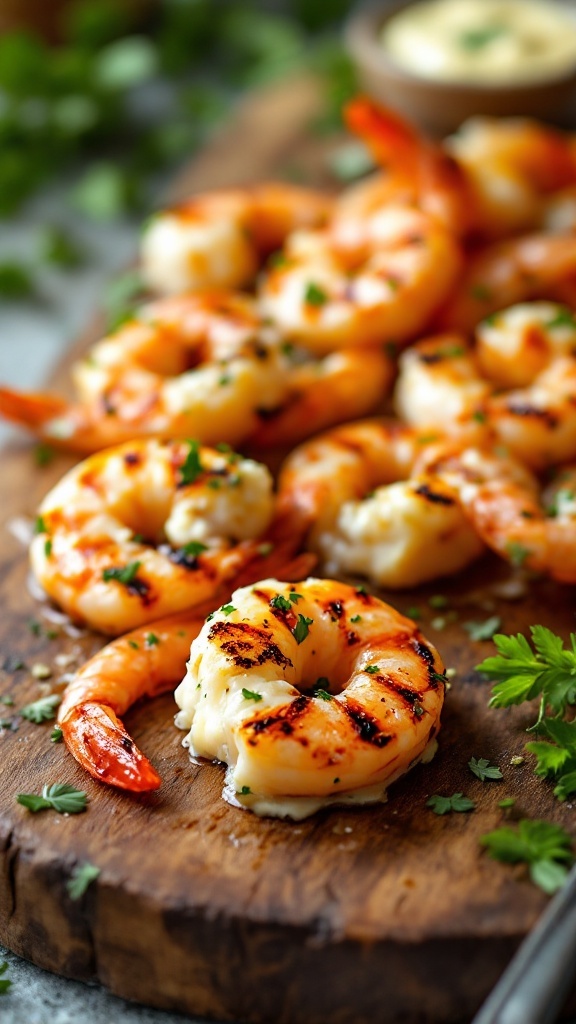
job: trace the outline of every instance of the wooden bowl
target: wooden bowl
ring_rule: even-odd
[[[405,70],[388,56],[380,41],[382,26],[398,11],[407,6],[410,0],[363,4],[352,16],[345,27],[345,41],[357,69],[361,84],[368,94],[394,108],[414,123],[434,134],[443,135],[455,130],[464,120],[475,115],[504,116],[531,116],[567,126],[576,126],[576,67],[553,79],[514,85],[505,84],[484,85],[432,80]]]

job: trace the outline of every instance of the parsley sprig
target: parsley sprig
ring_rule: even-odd
[[[528,863],[531,880],[546,893],[551,894],[558,890],[565,882],[569,867],[573,863],[572,842],[570,835],[561,827],[545,821],[524,819],[518,823],[518,828],[502,827],[484,835],[480,839],[481,844],[487,848],[490,856],[495,859],[510,863]]]
[[[87,803],[87,793],[76,789],[68,784],[53,784],[44,786],[41,794],[17,794],[16,801],[34,813],[47,809],[53,809],[59,813],[76,814],[85,810]]]
[[[493,689],[490,704],[494,707],[505,707],[540,697],[537,721],[528,731],[537,731],[542,738],[529,742],[525,748],[536,757],[535,773],[541,777],[555,779],[554,793],[559,800],[565,800],[576,791],[576,722],[563,720],[567,709],[576,704],[576,634],[570,635],[570,647],[566,648],[561,638],[542,625],[531,626],[532,647],[524,635],[511,636],[497,635],[493,638],[499,655],[485,659],[477,668],[491,679],[498,680]]]
[[[542,720],[548,707],[555,716],[562,716],[568,706],[576,703],[576,633],[570,636],[570,649],[566,649],[562,639],[545,626],[535,625],[530,628],[534,651],[524,635],[508,636],[497,633],[493,638],[498,654],[483,661],[475,667],[490,679],[498,681],[492,691],[490,706],[505,707],[540,697],[540,711],[537,725]]]
[[[478,758],[472,757],[468,763],[468,766],[473,774],[483,782],[487,780],[498,780],[503,777],[502,772],[498,766],[491,765],[488,759],[484,758]]]
[[[0,995],[6,994],[11,986],[12,984],[11,979],[2,977],[0,979]],[[0,964],[0,976],[5,974],[9,967],[8,961],[5,961]]]

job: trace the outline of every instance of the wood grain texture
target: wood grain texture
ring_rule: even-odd
[[[479,851],[478,837],[503,821],[496,802],[506,795],[518,798],[514,816],[546,817],[570,827],[574,810],[555,802],[547,785],[536,780],[528,763],[512,767],[509,760],[524,748],[525,711],[487,711],[488,689],[472,668],[490,649],[490,644],[471,644],[461,622],[500,613],[505,631],[523,630],[539,620],[566,634],[573,626],[573,590],[533,581],[524,599],[513,604],[494,598],[493,581],[506,579],[509,570],[489,558],[459,580],[391,598],[403,610],[417,603],[424,611],[422,627],[439,646],[447,664],[459,670],[447,699],[439,753],[430,767],[419,767],[393,787],[389,804],[366,810],[330,810],[298,824],[258,819],[221,802],[222,767],[190,764],[172,720],[175,708],[170,695],[136,708],[125,717],[129,730],[160,771],[165,782],[157,794],[135,797],[112,792],[85,776],[62,746],[50,743],[50,728],[20,720],[17,729],[0,731],[0,941],[42,967],[75,978],[100,981],[118,995],[160,1007],[219,1018],[267,1024],[441,1024],[469,1019],[546,902],[522,869],[496,864]],[[310,83],[303,81],[251,99],[226,135],[216,139],[179,186],[178,191],[270,176],[290,159],[321,178],[324,143],[306,141],[305,129],[318,98]],[[43,611],[28,593],[26,554],[6,528],[0,535],[1,652],[3,660],[21,658],[28,668],[0,672],[0,693],[14,697],[14,707],[0,705],[0,717],[10,717],[43,690],[28,670],[39,661],[55,667],[51,685],[102,644],[94,634],[71,637],[60,627],[57,639],[35,636],[26,625],[31,617],[44,622]],[[18,440],[2,455],[2,512],[7,524],[20,515],[33,516],[39,499],[70,462],[60,455],[48,469],[36,469],[28,442]],[[31,816],[13,797],[56,781],[66,781],[89,792],[89,811],[73,818],[48,812]],[[476,813],[438,817],[424,806],[430,794],[463,791],[477,802]],[[428,597],[441,588],[460,618],[440,633],[431,629]],[[74,866],[89,861],[102,869],[99,878],[76,903],[65,889]],[[471,755],[488,757],[504,769],[503,782],[481,784],[466,767]],[[64,384],[66,364],[54,382]]]

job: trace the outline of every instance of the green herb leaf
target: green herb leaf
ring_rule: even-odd
[[[481,781],[502,779],[503,775],[499,767],[490,764],[488,760],[484,758],[477,759],[473,756],[468,763],[468,765],[473,774],[477,776]]]
[[[328,300],[328,295],[321,287],[311,282],[309,282],[305,290],[304,297],[304,302],[309,305],[317,307],[323,306]]]
[[[180,549],[186,557],[195,558],[208,550],[208,546],[202,542],[196,541],[191,541],[187,543]]]
[[[63,738],[63,734],[62,730],[60,726],[55,726],[52,730],[50,736],[51,742],[56,743],[61,742]]]
[[[43,259],[50,264],[67,269],[74,269],[82,265],[84,258],[83,254],[78,246],[72,239],[70,235],[60,227],[49,225],[44,230],[40,242],[41,254]]]
[[[440,795],[434,795],[426,802],[426,806],[431,808],[437,814],[441,816],[451,812],[465,813],[475,809],[475,803],[460,792],[458,792],[449,797],[445,797]]]
[[[20,714],[26,719],[37,724],[54,719],[56,716],[56,710],[61,702],[61,696],[57,694],[51,694],[27,705],[21,709]]]
[[[160,640],[158,636],[152,632],[146,633],[145,642],[147,647],[152,647],[160,645]]]
[[[182,485],[189,485],[194,483],[203,471],[200,456],[200,443],[196,440],[191,440],[188,442],[189,448],[185,460],[180,469],[180,478]]]
[[[229,603],[230,604],[222,605],[220,610],[227,616],[231,614],[232,612],[236,611],[236,609],[234,605]]]
[[[0,297],[9,300],[16,300],[29,297],[32,293],[34,289],[33,282],[30,272],[27,268],[14,262],[5,261],[0,263]]]
[[[102,574],[102,578],[105,582],[116,581],[124,585],[132,583],[136,577],[142,563],[136,560],[129,563],[125,566],[121,567],[110,567],[103,570]]]
[[[471,52],[476,52],[485,48],[495,40],[509,33],[509,28],[505,24],[493,23],[492,25],[488,24],[482,27],[474,28],[461,32],[458,38],[458,43],[462,49]]]
[[[463,626],[473,641],[484,641],[491,640],[496,632],[501,628],[501,617],[494,615],[481,622],[470,621],[463,623]]]
[[[309,636],[309,626],[312,625],[314,620],[299,613],[297,622],[292,632],[298,644],[300,644]]]
[[[365,667],[364,671],[369,674],[377,674],[380,670],[380,666],[377,664],[372,664]]]
[[[68,894],[71,900],[75,901],[80,899],[90,885],[100,874],[100,868],[88,862],[81,865],[75,866],[68,881],[66,886]]]
[[[6,994],[11,986],[12,984],[11,979],[5,978],[0,978],[0,995]],[[5,961],[0,964],[0,975],[4,975],[9,967],[9,963]]]
[[[250,700],[257,702],[261,701],[263,699],[261,694],[247,689],[248,688],[242,688],[242,695],[245,699]]]
[[[480,841],[488,850],[491,857],[509,863],[517,863],[524,862],[530,865],[530,874],[533,882],[548,893],[553,892],[563,884],[567,873],[567,867],[574,861],[571,836],[561,827],[545,821],[524,819],[520,821],[517,828],[503,827],[481,836]],[[562,868],[561,871],[554,870],[554,866]]]
[[[277,595],[270,600],[270,606],[278,610],[286,612],[291,611],[291,604],[289,600],[282,595]]]

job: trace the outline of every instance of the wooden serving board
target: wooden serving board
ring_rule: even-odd
[[[511,757],[523,751],[526,711],[488,711],[488,687],[472,669],[492,649],[489,643],[471,643],[460,623],[499,613],[506,631],[524,630],[540,621],[565,634],[574,626],[573,589],[532,582],[525,597],[515,603],[494,597],[494,583],[508,578],[508,569],[490,558],[455,580],[407,594],[388,595],[402,610],[417,604],[424,610],[422,626],[457,673],[447,699],[439,752],[430,766],[417,768],[393,786],[388,804],[366,809],[331,809],[298,824],[257,818],[222,802],[223,768],[190,763],[172,722],[175,708],[170,695],[135,708],[125,717],[129,730],[160,771],[165,782],[157,794],[136,797],[112,791],[85,776],[62,745],[50,743],[51,725],[38,726],[17,718],[19,709],[101,645],[96,635],[68,636],[63,628],[53,640],[29,631],[31,617],[47,625],[42,607],[29,595],[26,554],[7,528],[0,533],[1,652],[0,692],[14,699],[14,707],[0,705],[0,717],[14,717],[18,727],[0,732],[0,941],[42,967],[76,979],[101,982],[119,995],[152,1005],[221,1019],[282,1024],[413,1024],[467,1021],[547,902],[522,869],[491,862],[479,847],[479,836],[503,822],[497,801],[508,795],[518,799],[512,817],[544,817],[571,827],[573,807],[558,804],[527,763],[511,767]],[[305,131],[318,99],[312,84],[303,80],[250,99],[233,124],[199,159],[178,191],[269,177],[296,163],[322,178],[325,144],[309,138]],[[2,456],[2,508],[7,524],[20,515],[33,516],[41,496],[70,463],[62,456],[46,469],[36,468],[29,443],[16,441]],[[44,783],[68,782],[89,792],[88,812],[71,818],[50,812],[32,815],[13,800],[18,792],[39,792]],[[476,812],[439,817],[424,806],[430,794],[463,791],[477,802]],[[73,867],[88,861],[102,873],[81,899],[73,903],[65,888]],[[428,597],[441,589],[460,618],[440,632],[431,628]],[[473,754],[501,765],[505,779],[483,785],[466,767]],[[36,662],[54,666],[53,681],[41,685],[29,672]],[[65,385],[66,364],[52,383]],[[11,671],[19,658],[27,667]]]

